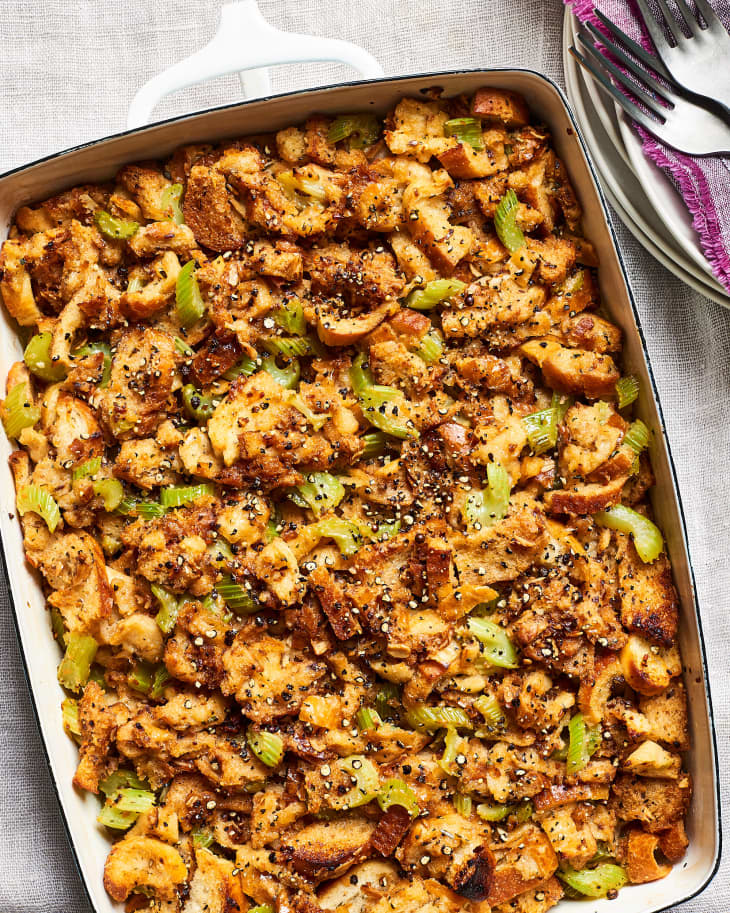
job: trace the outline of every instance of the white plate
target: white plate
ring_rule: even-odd
[[[717,281],[707,260],[702,251],[699,237],[692,223],[692,217],[683,200],[664,171],[646,157],[642,148],[641,141],[620,107],[599,88],[595,80],[588,77],[584,70],[576,65],[579,83],[585,89],[590,105],[597,115],[605,131],[628,166],[638,177],[643,187],[651,187],[651,207],[669,230],[677,246],[713,280]],[[578,20],[572,14],[569,18],[573,43],[577,45]]]
[[[593,110],[598,117],[605,133],[629,168],[631,167],[631,163],[623,143],[615,114],[615,108],[613,102],[609,101],[606,94],[599,89],[595,80],[586,78],[583,70],[579,66],[571,55],[573,71],[577,73],[578,83],[587,91],[587,99],[590,103],[589,108]],[[580,50],[580,45],[577,39],[578,27],[579,23],[576,17],[566,12],[565,21],[565,28],[569,30],[568,37],[565,41],[565,50],[572,44]]]
[[[693,260],[678,246],[673,232],[659,219],[640,181],[625,161],[594,110],[578,66],[568,49],[573,40],[572,16],[566,14],[563,36],[564,44],[564,66],[568,95],[575,109],[586,142],[589,147],[607,195],[622,219],[635,237],[647,250],[677,277],[710,299],[726,307],[730,307],[730,297],[722,286]]]
[[[680,246],[708,275],[714,277],[711,267],[702,250],[699,236],[693,225],[691,215],[686,204],[664,171],[646,156],[643,150],[641,140],[624,114],[617,111],[618,123],[624,146],[633,170],[644,186],[651,187],[653,206],[658,216],[673,235]]]

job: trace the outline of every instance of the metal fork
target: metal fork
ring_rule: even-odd
[[[660,58],[677,84],[696,94],[714,100],[730,111],[730,35],[706,0],[693,0],[705,24],[704,29],[684,0],[675,0],[679,13],[679,18],[672,14],[665,0],[657,0],[667,28],[674,40],[674,45],[668,40],[661,23],[652,12],[646,0],[637,0],[638,7]],[[684,34],[682,22],[689,33],[689,37]]]
[[[581,32],[578,36],[587,57],[583,55],[572,45],[570,51],[576,58],[623,109],[629,117],[666,144],[682,152],[693,155],[730,154],[730,127],[720,117],[690,101],[660,82],[616,44],[588,23],[587,27],[594,39],[603,44],[620,63],[641,81],[652,94],[632,80],[611,61]],[[667,78],[667,73],[662,64],[602,15],[601,20],[616,38],[647,67]],[[603,71],[608,71],[618,83],[634,96],[653,116],[641,109],[612,83]]]

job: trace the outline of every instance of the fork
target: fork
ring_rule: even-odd
[[[730,111],[730,36],[707,0],[695,0],[695,5],[705,24],[704,28],[690,10],[685,0],[675,0],[679,13],[678,17],[672,14],[665,0],[657,0],[667,28],[675,41],[674,45],[668,40],[661,23],[651,10],[646,0],[636,0],[641,14],[659,56],[676,83],[692,93],[714,100]],[[689,33],[689,38],[683,33],[682,22]]]
[[[650,93],[631,79],[610,60],[581,32],[577,36],[587,56],[583,56],[573,45],[569,51],[623,109],[629,117],[658,139],[677,150],[692,155],[730,154],[730,126],[714,113],[684,98],[667,85],[663,84],[610,39],[588,22],[587,27],[594,39],[598,41],[654,94]],[[660,61],[647,52],[604,16],[600,15],[600,20],[621,43],[647,67],[667,79],[669,74]],[[647,113],[618,89],[606,75],[606,71],[654,116]]]

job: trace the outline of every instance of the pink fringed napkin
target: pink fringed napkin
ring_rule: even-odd
[[[645,154],[666,172],[684,200],[692,216],[694,226],[700,238],[702,249],[718,281],[730,292],[730,158],[726,156],[696,157],[677,152],[657,140],[640,128],[634,125],[641,139]],[[632,0],[564,0],[581,22],[590,21],[605,33],[604,28],[593,13],[594,6],[652,54],[656,52]],[[726,27],[730,24],[730,4],[725,0],[712,5]]]

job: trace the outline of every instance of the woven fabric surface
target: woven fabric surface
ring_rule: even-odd
[[[202,46],[214,33],[221,0],[42,0],[3,0],[0,16],[0,45],[4,53],[0,81],[0,172],[51,152],[124,128],[128,104],[137,88],[155,73]],[[730,449],[730,313],[691,290],[646,253],[616,218],[616,228],[637,301],[659,390],[685,504],[691,550],[707,638],[725,799],[730,767],[730,680],[726,672],[730,625],[730,505],[726,466]],[[349,39],[365,47],[379,59],[388,75],[463,67],[522,65],[539,70],[563,85],[561,38],[563,7],[559,0],[260,0],[261,11],[272,24],[288,30]],[[26,686],[6,586],[0,581],[0,816],[5,837],[0,843],[0,913],[91,913],[63,829]],[[185,91],[160,105],[156,113],[160,118],[238,99],[238,79],[231,77]],[[275,89],[301,88],[352,77],[345,67],[320,65],[274,70]],[[683,913],[726,913],[730,894],[730,860],[701,897],[676,908]],[[723,816],[730,822],[730,805]]]

